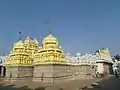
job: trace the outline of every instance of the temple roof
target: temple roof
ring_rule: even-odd
[[[57,39],[51,34],[50,34],[44,38],[42,42],[43,44],[46,43],[54,42],[57,43]]]
[[[35,39],[37,38],[32,39],[28,36],[27,36],[24,42],[26,44],[33,45],[37,44],[38,46],[39,42]]]
[[[13,48],[24,48],[24,44],[21,40],[15,43]]]

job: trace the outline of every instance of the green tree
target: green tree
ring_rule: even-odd
[[[119,61],[120,61],[120,56],[118,54],[115,56],[113,57]]]

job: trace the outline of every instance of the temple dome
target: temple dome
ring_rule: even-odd
[[[14,44],[14,48],[24,48],[24,44],[21,40],[19,41]]]
[[[50,34],[44,38],[42,42],[42,44],[53,42],[53,43],[57,43],[57,39],[52,35]]]
[[[38,64],[46,62],[55,62],[53,63],[60,62],[65,62],[65,56],[61,48],[58,43],[57,38],[56,38],[52,35],[50,34],[48,35],[44,38],[42,42],[42,46],[40,47],[39,48],[39,49],[36,55],[35,54],[36,59],[34,63],[34,64]]]

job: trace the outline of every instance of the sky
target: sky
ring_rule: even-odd
[[[0,55],[8,54],[10,50],[11,50],[14,43],[14,42],[18,41],[19,32],[22,32],[22,39],[25,39],[26,35],[27,36],[38,39],[40,46],[43,38],[48,34],[49,30],[49,28],[51,28],[51,32],[53,36],[55,36],[58,40],[64,51],[67,52],[74,54],[77,52],[84,53],[93,52],[100,48],[109,48],[112,55],[120,54],[120,0],[0,0]]]

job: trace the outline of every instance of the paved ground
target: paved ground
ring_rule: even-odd
[[[89,80],[75,80],[63,82],[51,85],[43,85],[39,83],[38,82],[38,86],[41,86],[38,88],[34,90],[82,90],[80,89],[86,86],[91,84],[92,83],[98,82],[103,79],[91,79]],[[23,85],[25,86],[21,88],[21,87],[22,86],[18,86],[20,87],[20,88],[16,87],[17,83],[16,82],[16,86],[14,82],[14,84],[11,83],[11,85],[8,83],[4,84],[6,85],[0,85],[0,90],[29,90],[27,88],[31,86],[31,87],[37,85],[34,83],[33,85],[33,83],[28,86],[27,87],[27,83],[21,83]],[[113,79],[115,79],[116,78],[112,78],[114,81],[115,83],[117,81],[118,83],[119,79],[118,81]],[[20,83],[18,83],[18,85],[20,85]],[[106,81],[108,80],[103,80]],[[87,90],[86,88],[85,90]],[[114,90],[116,90],[115,88]]]
[[[103,80],[103,81],[99,83],[95,83],[91,85],[88,86],[88,89],[82,89],[85,90],[120,90],[120,77],[119,75],[119,79],[114,76],[115,77],[108,78],[110,79]]]

